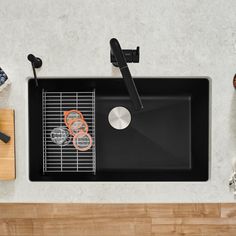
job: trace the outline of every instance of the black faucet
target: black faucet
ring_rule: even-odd
[[[120,45],[117,39],[113,38],[110,40],[111,54],[111,55],[115,57],[116,61],[116,65],[118,65],[125,83],[127,89],[134,106],[135,111],[139,111],[144,108],[140,97],[133,79],[130,72],[124,55]]]

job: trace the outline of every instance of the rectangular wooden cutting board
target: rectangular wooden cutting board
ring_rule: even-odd
[[[0,180],[11,180],[15,179],[15,137],[14,110],[10,109],[0,109],[0,131],[11,137],[10,141],[7,143],[5,143],[0,140]]]

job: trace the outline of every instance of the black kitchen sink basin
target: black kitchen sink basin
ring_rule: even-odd
[[[38,80],[40,85],[36,89],[34,79],[30,79],[28,83],[29,109],[29,177],[31,181],[208,181],[209,172],[209,78],[138,78],[134,79],[145,109],[138,112],[134,111],[131,101],[122,78],[80,78],[76,79],[56,78],[43,78]],[[42,91],[48,91],[57,93],[64,92],[78,92],[95,91],[96,155],[96,168],[96,173],[75,171],[68,171],[64,170],[52,172],[44,171],[45,162],[43,156],[48,156],[44,149],[43,122],[43,115]],[[115,129],[108,123],[108,115],[111,109],[118,106],[126,107],[131,112],[131,123],[126,129],[120,130]]]

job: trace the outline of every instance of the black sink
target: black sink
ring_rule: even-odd
[[[28,85],[29,93],[29,170],[31,181],[204,181],[208,180],[209,154],[209,78],[136,78],[135,82],[145,108],[140,112],[135,112],[127,92],[123,79],[106,78],[102,79],[92,78],[65,79],[39,79],[39,88],[35,88],[35,81],[31,78]],[[53,92],[64,91],[81,91],[96,90],[96,174],[75,172],[75,173],[64,172],[50,173],[43,173],[42,110],[42,89]],[[132,119],[130,124],[125,130],[116,130],[108,123],[108,115],[111,109],[117,106],[126,107],[131,113]]]

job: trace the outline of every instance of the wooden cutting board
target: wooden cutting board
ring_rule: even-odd
[[[7,143],[5,143],[0,140],[0,180],[11,180],[15,179],[15,139],[14,110],[10,109],[0,109],[0,131],[11,137],[10,141]]]

